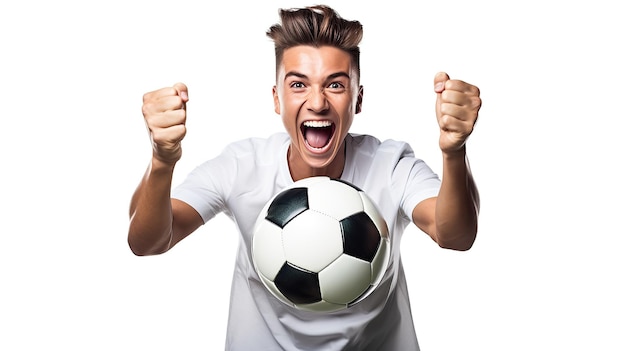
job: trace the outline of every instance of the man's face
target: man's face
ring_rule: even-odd
[[[356,70],[348,53],[335,47],[325,46],[317,48],[310,46],[297,46],[285,50],[277,78],[277,84],[273,90],[275,112],[281,115],[286,129],[291,138],[289,164],[294,176],[294,168],[307,169],[310,175],[328,173],[339,168],[343,169],[344,156],[343,151],[344,140],[352,123],[354,114],[359,112],[363,88],[359,86]],[[340,173],[328,175],[337,177]]]

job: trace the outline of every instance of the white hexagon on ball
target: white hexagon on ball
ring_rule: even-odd
[[[343,251],[343,245],[339,223],[334,219],[314,211],[309,210],[304,212],[297,217],[297,219],[290,222],[283,228],[282,235],[284,254],[287,261],[299,267],[312,272],[319,272],[323,269],[331,262],[341,255]],[[268,245],[275,245],[271,243]]]

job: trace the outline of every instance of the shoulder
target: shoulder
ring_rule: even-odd
[[[379,153],[388,154],[396,154],[400,157],[413,156],[413,150],[408,142],[391,139],[381,140],[371,135],[363,134],[349,134],[347,138],[348,144],[348,148],[357,153],[374,155]]]
[[[232,156],[243,157],[251,155],[267,155],[284,147],[289,144],[289,137],[287,133],[276,133],[266,138],[256,137],[252,137],[235,141],[227,145],[224,149],[224,153],[229,154]]]
[[[277,164],[280,159],[278,155],[282,154],[282,150],[286,150],[289,143],[289,136],[285,133],[277,133],[266,138],[258,137],[253,137],[232,141],[224,146],[222,150],[216,155],[206,160],[196,167],[196,172],[201,172],[206,175],[210,173],[212,175],[223,173],[232,178],[232,174],[251,168],[257,167],[263,165]]]

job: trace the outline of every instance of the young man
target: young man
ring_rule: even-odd
[[[150,255],[164,253],[221,211],[232,218],[239,229],[240,241],[233,280],[226,350],[398,350],[419,350],[413,323],[404,272],[400,259],[399,237],[411,221],[442,247],[457,250],[467,250],[472,246],[477,232],[478,194],[468,167],[465,143],[475,124],[481,104],[478,88],[440,72],[435,76],[436,114],[440,128],[439,146],[443,156],[442,180],[422,161],[415,157],[408,143],[393,141],[380,141],[371,136],[350,134],[349,130],[355,114],[360,113],[363,94],[359,81],[359,44],[363,33],[360,22],[344,20],[329,7],[316,6],[302,9],[280,10],[281,23],[272,26],[267,33],[276,45],[276,84],[273,90],[275,112],[281,115],[287,133],[278,133],[265,139],[250,139],[230,144],[219,156],[200,165],[170,194],[174,166],[181,156],[181,141],[185,134],[187,87],[182,83],[144,94],[143,114],[153,143],[152,160],[131,201],[128,243],[136,255]],[[367,298],[349,309],[333,313],[319,313],[296,310],[277,300],[264,287],[255,272],[251,258],[252,232],[256,218],[262,207],[273,195],[298,180],[315,175],[324,175],[349,181],[364,190],[378,205],[389,226],[391,242],[391,260],[380,286]]]

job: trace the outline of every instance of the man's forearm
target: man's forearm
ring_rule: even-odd
[[[167,251],[171,245],[172,231],[172,212],[170,195],[174,165],[165,164],[157,160],[153,159],[131,200],[130,211],[130,221],[128,237],[128,242],[131,249],[136,255],[146,255],[157,254]]]
[[[479,208],[479,197],[477,188],[474,182],[466,155],[465,149],[453,154],[444,154],[442,184],[437,202],[436,213],[437,241],[440,246],[456,250],[467,250],[472,246],[476,236]]]

